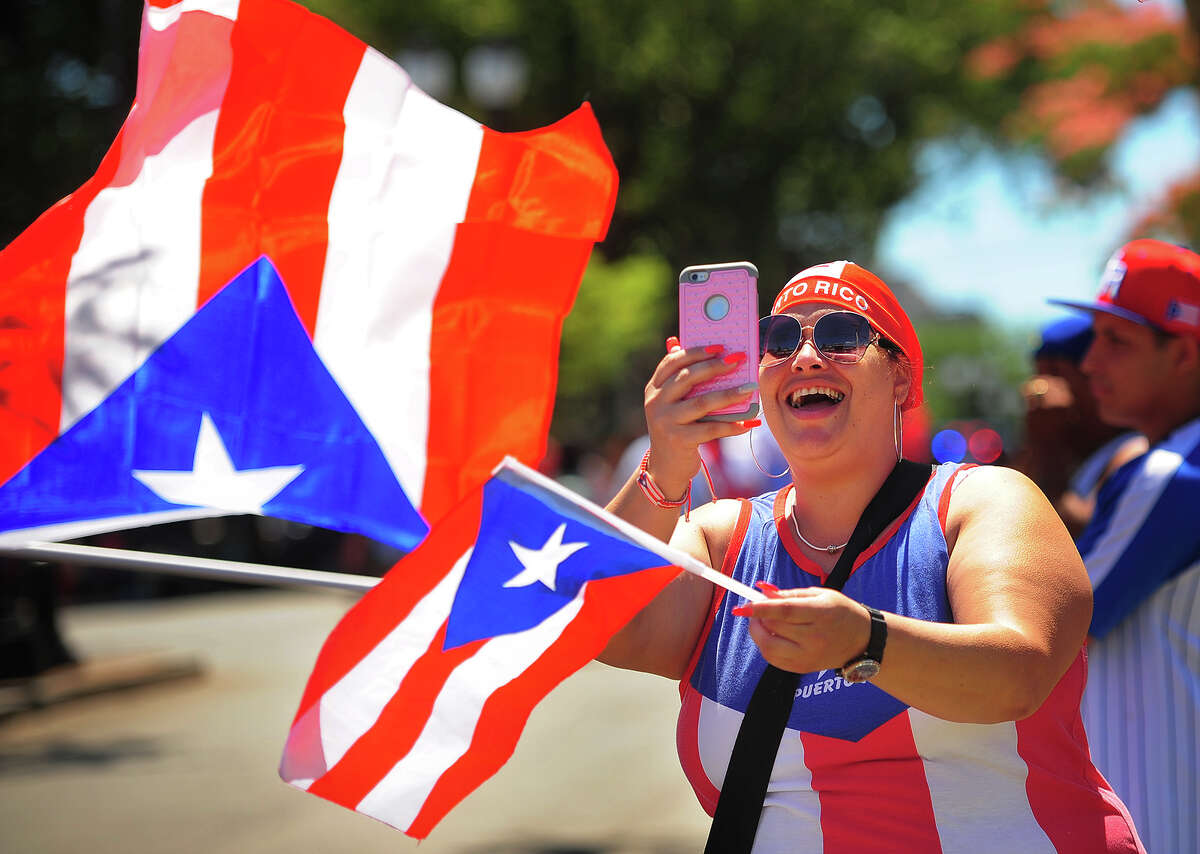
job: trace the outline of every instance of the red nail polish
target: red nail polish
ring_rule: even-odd
[[[744,428],[749,429],[756,427],[761,425],[762,421],[758,418],[754,419],[739,421],[738,424]]]
[[[724,346],[717,344],[719,345],[709,345],[704,348],[706,353],[712,355],[717,355],[724,352]]]
[[[671,352],[680,347],[680,343],[677,337],[671,336],[667,338],[665,343],[667,352]]]
[[[744,617],[748,617],[752,616],[752,609],[750,605],[743,604],[733,608],[731,612],[734,616]]]
[[[777,586],[769,582],[764,581],[760,581],[755,584],[756,587],[769,595],[775,595],[779,594],[780,590]]]
[[[729,364],[739,364],[746,360],[746,354],[743,352],[730,354],[724,357],[723,361]]]

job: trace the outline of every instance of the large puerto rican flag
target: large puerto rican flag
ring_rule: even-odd
[[[427,97],[397,65],[328,21],[284,0],[149,0],[143,17],[136,98],[128,118],[93,178],[42,216],[0,254],[0,542],[57,537],[218,512],[259,512],[362,533],[408,549],[506,454],[534,462],[543,451],[555,388],[559,334],[593,244],[604,237],[615,200],[617,175],[588,105],[548,128],[517,134],[499,134]]]
[[[610,638],[683,568],[756,601],[764,596],[677,551],[512,460],[434,526],[426,541],[401,561],[345,615],[324,643],[290,729],[279,775],[294,786],[380,820],[416,838],[425,838],[440,819],[509,759],[532,709],[552,688],[600,653]]]

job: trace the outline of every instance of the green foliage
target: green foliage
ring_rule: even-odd
[[[529,60],[528,88],[515,107],[492,111],[470,101],[461,80],[447,101],[500,130],[523,130],[556,120],[586,98],[592,102],[622,177],[618,208],[602,250],[609,259],[644,251],[668,258],[672,267],[748,256],[763,273],[764,290],[771,290],[801,266],[837,257],[868,259],[881,213],[913,186],[912,149],[922,139],[959,128],[972,103],[973,85],[962,72],[963,57],[972,46],[995,34],[1009,4],[994,1],[966,4],[937,0],[866,0],[852,4],[823,0],[799,5],[781,0],[722,2],[614,0],[602,4],[589,0],[313,0],[311,6],[339,20],[356,21],[358,32],[384,51],[433,46],[445,50],[459,67],[471,47],[491,43],[514,47]]]
[[[310,6],[345,24],[385,53],[434,48],[446,52],[459,74],[444,101],[499,130],[524,130],[554,121],[586,99],[593,104],[622,180],[613,222],[565,329],[554,434],[563,443],[598,447],[608,436],[640,429],[642,389],[675,322],[673,272],[689,264],[748,258],[759,266],[764,304],[792,272],[814,263],[845,257],[869,263],[881,215],[914,186],[913,157],[921,141],[957,131],[976,121],[997,124],[1010,106],[1001,84],[984,84],[964,71],[964,60],[975,46],[1017,29],[1024,16],[1011,0],[868,0],[839,2],[641,0],[459,0],[311,0]],[[516,48],[529,62],[528,88],[513,106],[497,110],[472,102],[461,70],[470,49],[488,44]],[[963,396],[933,395],[949,409]]]
[[[1024,335],[1003,332],[977,316],[955,316],[924,320],[916,325],[926,363],[924,386],[926,404],[934,429],[954,419],[984,419],[1000,432],[1010,447],[1017,432],[1023,405],[1018,394],[1019,383],[1031,373],[1030,353],[1033,348]]]
[[[598,251],[564,331],[556,436],[563,442],[596,446],[609,435],[640,429],[642,388],[675,322],[674,272],[688,264],[747,258],[758,264],[764,303],[790,274],[811,263],[848,257],[870,265],[876,230],[885,211],[913,188],[913,157],[922,142],[973,126],[997,136],[1028,86],[1050,74],[1028,55],[1006,73],[985,79],[967,69],[979,47],[1016,36],[1043,5],[1029,0],[881,0],[792,2],[783,0],[430,0],[302,0],[389,56],[405,50],[441,50],[452,73],[451,90],[441,100],[498,130],[525,130],[550,123],[590,99],[620,172],[621,185],[610,234]],[[8,27],[0,36],[0,108],[10,120],[0,127],[7,181],[0,208],[0,238],[6,242],[41,212],[87,179],[112,140],[133,96],[140,1],[98,0],[73,5],[71,15],[45,0],[11,0]],[[472,99],[463,70],[467,56],[482,45],[515,49],[528,63],[526,86],[512,105],[497,108]],[[934,412],[956,417],[974,412],[970,393],[938,386],[941,353],[975,353],[988,334],[951,327],[927,342]]]
[[[4,4],[5,26],[0,31],[0,157],[6,169],[0,198],[0,246],[6,245],[43,211],[78,188],[91,175],[114,138],[131,104],[135,79],[141,3],[121,0],[68,5],[34,0],[10,0]]]
[[[562,443],[595,447],[611,432],[636,433],[645,428],[642,412],[642,388],[663,351],[663,329],[674,322],[674,275],[664,261],[656,256],[634,255],[617,262],[607,262],[597,254],[591,259],[574,306],[564,325],[559,370],[559,391],[554,419],[553,433]]]

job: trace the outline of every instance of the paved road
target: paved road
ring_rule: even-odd
[[[420,846],[393,829],[282,784],[275,772],[287,728],[321,641],[353,600],[337,593],[254,591],[163,602],[94,606],[66,611],[63,626],[75,652],[93,659],[152,649],[200,658],[204,675],[61,704],[0,721],[0,852],[50,854],[274,852],[420,852],[424,854],[587,854],[679,854],[701,850],[708,820],[694,800],[673,754],[676,687],[668,681],[591,664],[566,682],[536,710],[512,761],[461,805]]]

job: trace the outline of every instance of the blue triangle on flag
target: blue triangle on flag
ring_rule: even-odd
[[[631,541],[599,519],[564,503],[530,482],[519,487],[494,477],[484,487],[480,528],[452,606],[443,647],[448,650],[473,641],[532,629],[572,602],[581,593],[584,583],[669,564],[668,560]]]
[[[0,532],[77,521],[129,517],[182,509],[187,500],[169,501],[147,484],[156,473],[191,472],[204,431],[214,429],[235,471],[285,469],[292,474],[275,494],[264,496],[261,513],[318,526],[359,533],[409,551],[427,534],[428,526],[404,492],[377,443],[316,352],[273,265],[264,256],[234,278],[149,356],[136,372],[0,488]],[[120,528],[141,525],[135,518]]]

